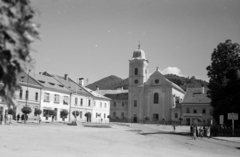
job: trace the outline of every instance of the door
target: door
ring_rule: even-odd
[[[190,118],[186,118],[186,125],[190,125]]]
[[[137,123],[137,117],[134,117],[133,120],[134,123]]]

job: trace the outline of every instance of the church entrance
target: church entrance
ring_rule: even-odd
[[[159,119],[159,114],[153,114],[153,121],[158,121]]]
[[[137,123],[137,115],[135,114],[133,118],[133,122],[136,123]]]

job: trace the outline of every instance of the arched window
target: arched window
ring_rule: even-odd
[[[178,113],[175,113],[175,118],[178,118]]]
[[[135,75],[138,75],[138,68],[135,68]]]
[[[158,93],[154,93],[154,104],[158,104],[159,102],[159,94]]]

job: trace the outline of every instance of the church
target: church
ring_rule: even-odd
[[[112,119],[123,119],[128,122],[140,123],[148,121],[163,122],[167,124],[173,123],[175,121],[179,121],[180,115],[180,108],[176,106],[182,101],[185,94],[185,92],[177,85],[165,78],[158,68],[152,73],[149,73],[148,66],[149,66],[149,62],[146,57],[144,51],[140,49],[140,45],[138,45],[138,49],[135,50],[132,57],[129,61],[129,66],[128,91],[124,90],[97,90],[97,92],[108,97],[112,99],[111,104],[110,110]],[[126,95],[122,97],[126,99],[118,99],[118,96],[122,95]]]

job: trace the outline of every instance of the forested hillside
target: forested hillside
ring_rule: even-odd
[[[128,89],[128,78],[126,79],[122,79],[116,76],[112,75],[108,77],[106,77],[87,86],[87,87],[93,90],[96,90],[97,87],[102,90],[106,90],[115,89],[123,87],[123,89]],[[198,79],[196,79],[193,75],[191,78],[187,77],[184,77],[172,74],[169,74],[165,75],[166,78],[179,86],[184,90],[186,91],[186,88],[191,88],[204,86],[207,87],[208,82]]]

